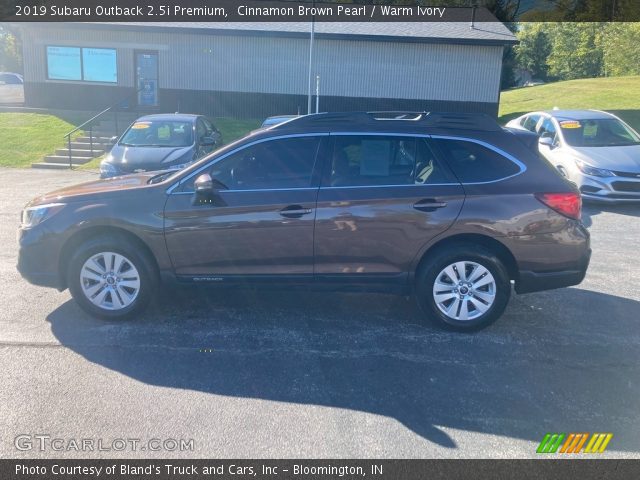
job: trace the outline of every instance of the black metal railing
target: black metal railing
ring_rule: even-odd
[[[93,127],[97,120],[103,120],[105,115],[110,112],[113,112],[114,124],[114,136],[119,135],[118,114],[121,108],[133,97],[137,95],[142,90],[136,90],[103,110],[89,119],[63,136],[66,140],[69,163],[69,168],[73,169],[72,152],[72,135],[79,131],[86,131],[88,126],[89,141],[91,156],[92,158],[94,155]],[[138,114],[137,110],[128,110],[126,112]]]

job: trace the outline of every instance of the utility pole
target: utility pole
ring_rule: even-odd
[[[316,104],[315,113],[319,113],[319,109],[320,91],[320,77],[318,74],[316,77]]]
[[[311,27],[310,42],[309,54],[308,77],[308,98],[307,113],[311,115],[312,103],[312,74],[313,52],[314,43],[315,27],[315,15],[312,15]],[[315,11],[315,0],[313,0],[312,7]]]

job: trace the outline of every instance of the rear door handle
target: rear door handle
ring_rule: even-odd
[[[306,208],[301,207],[303,206],[297,205],[291,205],[286,207],[279,211],[280,215],[287,218],[299,218],[312,212],[312,209]]]
[[[425,212],[432,212],[437,209],[442,208],[447,206],[447,202],[440,202],[434,199],[424,199],[415,203],[413,206],[414,209]]]

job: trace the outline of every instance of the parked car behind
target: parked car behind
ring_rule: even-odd
[[[640,135],[627,124],[611,113],[592,110],[553,110],[544,112],[532,112],[521,116],[507,123],[507,127],[529,130],[539,135],[539,152],[550,162],[568,179],[577,185],[584,198],[590,200],[615,203],[640,201]]]
[[[24,82],[21,74],[10,72],[0,72],[0,104],[24,104]]]
[[[139,313],[156,293],[158,282],[224,285],[277,285],[344,290],[369,290],[415,295],[426,317],[445,327],[466,330],[483,328],[501,316],[510,298],[512,280],[518,294],[579,284],[584,276],[590,259],[589,234],[580,220],[581,199],[577,190],[523,141],[520,135],[502,128],[491,117],[459,114],[389,114],[381,113],[314,114],[258,131],[177,172],[148,173],[82,184],[35,198],[24,210],[19,235],[20,251],[17,269],[32,283],[69,290],[81,307],[91,314],[109,319]]]
[[[209,120],[202,116],[185,114],[160,114],[144,116],[138,119],[122,134],[100,166],[101,178],[105,178],[137,172],[172,169],[179,169],[211,152],[215,148],[221,144],[221,135]]]

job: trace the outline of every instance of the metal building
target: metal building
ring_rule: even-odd
[[[68,109],[98,110],[122,99],[125,106],[133,103],[150,110],[191,112],[217,116],[251,117],[258,118],[275,114],[306,113],[309,72],[310,23],[32,23],[20,25],[23,30],[25,101],[27,106]],[[516,42],[514,35],[501,23],[337,23],[315,23],[315,37],[311,67],[314,93],[316,76],[319,76],[320,111],[363,110],[403,110],[478,111],[497,115],[503,48]]]

